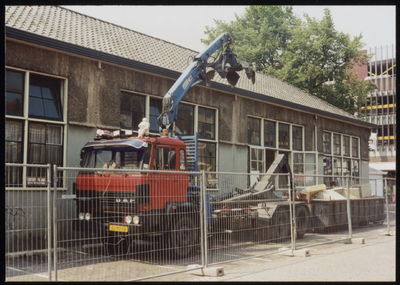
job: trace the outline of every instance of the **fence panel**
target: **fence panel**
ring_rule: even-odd
[[[350,188],[353,189],[354,195],[360,196],[361,199],[351,201],[352,224],[353,234],[355,236],[361,236],[366,232],[371,230],[371,228],[376,228],[382,233],[390,233],[390,227],[395,226],[395,207],[392,203],[392,199],[393,188],[395,189],[396,182],[395,179],[388,179],[360,179],[360,183],[350,185]]]
[[[296,239],[295,249],[330,242],[337,242],[352,238],[354,232],[359,233],[361,228],[366,225],[375,224],[381,224],[385,217],[385,198],[375,193],[383,193],[382,188],[383,187],[382,180],[379,181],[352,177],[339,177],[341,182],[339,187],[334,183],[327,185],[323,184],[313,187],[296,187],[296,197],[300,200],[305,201],[310,214],[308,224],[307,235],[302,239]],[[323,182],[333,178],[324,177]],[[297,203],[294,212],[298,215]],[[308,179],[306,175],[296,175]],[[349,217],[351,221],[349,226]],[[334,180],[339,182],[339,179]]]
[[[29,165],[6,163],[5,172],[5,252],[6,278],[7,281],[43,281],[51,280],[51,227],[50,196],[50,165]]]
[[[252,183],[255,179],[254,174],[224,173],[216,173],[206,172],[206,177],[212,177],[213,184],[208,183],[206,202],[209,201],[208,211],[210,212],[210,217],[208,222],[210,226],[206,229],[208,238],[206,256],[207,265],[228,262],[236,260],[255,257],[276,252],[281,248],[291,247],[291,212],[288,197],[289,186],[288,174],[278,175],[271,179],[275,183],[266,185],[263,189],[254,189]],[[268,178],[270,176],[257,174],[257,179]]]
[[[198,173],[163,171],[137,171],[121,169],[58,168],[64,172],[65,190],[57,190],[56,202],[57,212],[55,223],[57,235],[56,281],[99,281],[110,280],[117,281],[138,280],[187,270],[187,266],[193,264],[202,264],[201,231],[201,180]]]

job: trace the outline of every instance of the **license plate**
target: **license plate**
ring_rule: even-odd
[[[109,228],[110,231],[122,232],[126,232],[127,234],[128,230],[128,226],[111,225],[110,225]]]

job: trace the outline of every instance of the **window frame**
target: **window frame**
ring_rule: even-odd
[[[249,145],[260,146],[261,146],[261,140],[262,142],[261,136],[262,120],[263,119],[259,118],[248,116],[247,119],[247,141]],[[258,122],[258,131],[255,127],[255,122]],[[258,134],[258,142],[253,140],[257,138],[256,134]]]
[[[22,164],[28,164],[29,152],[28,154],[29,126],[32,123],[39,123],[53,125],[57,125],[61,127],[62,139],[62,165],[59,166],[65,167],[67,158],[66,154],[67,150],[67,114],[68,82],[68,78],[60,76],[52,75],[40,72],[36,72],[24,69],[17,68],[9,66],[6,66],[6,71],[17,72],[21,72],[23,75],[23,84],[24,91],[22,100],[24,105],[22,107],[23,110],[22,115],[16,115],[6,114],[6,120],[21,122],[23,128],[22,151]],[[29,116],[29,88],[31,75],[36,75],[41,76],[45,79],[48,78],[51,80],[59,80],[59,87],[60,109],[61,119],[46,118],[33,116]],[[27,177],[27,167],[23,167],[22,172],[21,183],[17,187],[11,186],[6,188],[10,190],[33,190],[28,184]],[[60,190],[66,190],[65,175],[60,171],[61,178],[58,184]],[[43,190],[47,189],[45,184],[38,184],[40,185],[35,185],[37,190]]]

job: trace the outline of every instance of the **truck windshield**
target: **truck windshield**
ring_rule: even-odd
[[[102,148],[92,147],[87,147],[82,150],[82,154],[81,167],[93,168],[114,169],[126,169],[145,170],[149,169],[149,165],[151,154],[151,145],[149,144],[147,148],[143,148],[137,149],[132,147],[110,146]]]

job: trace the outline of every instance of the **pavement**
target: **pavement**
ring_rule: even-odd
[[[371,230],[367,230],[351,235],[355,239],[364,239],[364,244],[356,244],[334,243],[315,246],[306,248],[310,251],[310,256],[306,257],[294,256],[288,256],[276,254],[211,266],[210,268],[223,267],[224,276],[215,277],[211,276],[203,276],[199,270],[149,279],[147,281],[194,281],[209,282],[222,281],[226,282],[237,281],[247,282],[262,281],[318,281],[323,282],[344,281],[391,282],[397,281],[396,274],[396,238],[395,215],[395,205],[391,205],[390,214],[391,218],[389,236],[385,235],[389,232],[385,227],[377,227],[371,226]]]
[[[223,267],[224,275],[219,277],[202,276],[199,269],[198,271],[177,274],[156,278],[149,279],[149,281],[208,281],[212,282],[217,281],[367,281],[372,282],[379,281],[383,282],[388,281],[396,281],[396,265],[395,252],[396,252],[395,231],[390,231],[391,236],[385,236],[381,229],[376,231],[371,235],[364,238],[364,244],[350,244],[338,243],[309,247],[310,256],[306,257],[294,256],[286,256],[277,254],[212,266],[209,268],[218,267]]]

